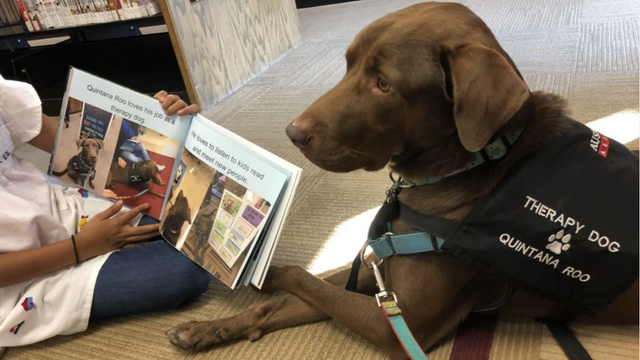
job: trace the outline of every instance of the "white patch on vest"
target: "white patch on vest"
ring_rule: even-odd
[[[556,233],[551,235],[548,239],[549,244],[545,248],[558,255],[559,255],[564,251],[566,251],[570,249],[571,234],[564,234],[564,229]]]
[[[559,212],[545,205],[539,201],[527,195],[524,207],[525,208],[546,219],[554,223],[558,223],[565,229],[569,231],[573,230],[574,235],[578,235],[586,226],[574,218]],[[613,241],[606,236],[602,235],[596,230],[591,230],[588,236],[587,240],[594,243],[612,253],[619,252],[621,247],[620,243]],[[552,245],[554,253],[560,255],[561,251],[557,251],[557,245]]]

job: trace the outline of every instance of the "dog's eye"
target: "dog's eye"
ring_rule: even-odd
[[[378,78],[378,86],[380,90],[384,92],[388,92],[390,90],[390,86],[387,82],[387,81],[379,77]]]

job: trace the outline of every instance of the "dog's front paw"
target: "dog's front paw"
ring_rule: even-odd
[[[228,319],[213,321],[193,321],[181,324],[167,331],[166,334],[170,342],[174,345],[184,349],[192,349],[197,351],[201,351],[214,345],[222,343],[237,338],[237,335],[233,333],[227,325],[230,325]]]

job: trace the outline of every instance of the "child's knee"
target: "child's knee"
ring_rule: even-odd
[[[203,269],[198,267],[196,272],[195,270],[193,276],[194,277],[193,292],[195,294],[198,296],[207,291],[212,277],[210,273]]]
[[[198,297],[208,289],[212,275],[208,272],[190,261],[174,268],[176,277],[179,281],[178,288],[180,288],[180,294],[184,296],[185,301],[193,300]]]

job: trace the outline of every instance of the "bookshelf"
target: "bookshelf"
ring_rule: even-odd
[[[43,108],[46,113],[56,115],[59,111],[69,66],[81,68],[139,91],[151,94],[162,87],[188,100],[188,94],[161,14],[152,16],[109,23],[101,23],[70,27],[56,28],[38,31],[29,31],[22,24],[10,32],[0,33],[0,72],[5,78],[32,83],[43,101]],[[144,53],[160,53],[147,61],[129,61],[130,58],[140,59]],[[163,30],[148,32],[144,29],[159,27]],[[164,74],[160,79],[157,74]]]
[[[53,115],[59,111],[68,67],[74,66],[141,92],[151,94],[160,89],[165,89],[200,105],[201,109],[206,110],[226,95],[272,64],[300,42],[297,13],[294,0],[203,0],[196,2],[185,0],[156,0],[160,14],[116,21],[30,31],[25,24],[0,24],[0,73],[3,77],[32,83],[43,100],[44,111]],[[149,0],[138,0],[140,4]]]

